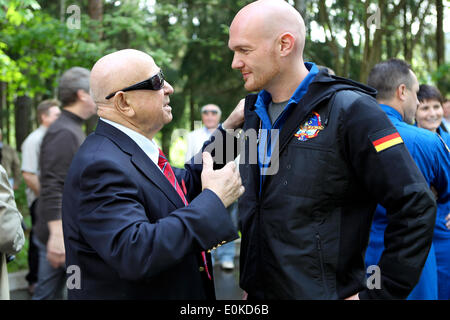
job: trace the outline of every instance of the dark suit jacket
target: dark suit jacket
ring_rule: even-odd
[[[174,169],[179,182],[184,179],[190,204],[186,207],[173,187],[160,170],[133,140],[116,128],[100,120],[96,131],[87,138],[74,158],[65,182],[63,198],[63,226],[66,255],[66,266],[78,265],[81,275],[80,289],[69,289],[69,299],[215,299],[213,282],[206,277],[200,252],[237,238],[237,234],[227,211],[216,194],[207,189],[201,192],[201,165],[187,165],[186,170]],[[72,277],[68,280],[76,285],[76,278]],[[211,273],[210,255],[207,253]]]

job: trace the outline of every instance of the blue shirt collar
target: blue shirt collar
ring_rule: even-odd
[[[315,63],[309,62],[305,62],[305,66],[309,71],[308,75],[305,78],[297,88],[293,95],[288,102],[285,108],[285,111],[293,105],[296,105],[305,94],[307,92],[309,85],[313,80],[315,76],[320,72]],[[268,112],[268,107],[272,99],[271,94],[267,91],[263,89],[263,90],[259,92],[257,100],[255,104],[255,111],[261,119],[263,128],[270,129],[272,128],[272,124],[269,117]]]
[[[401,122],[403,122],[403,118],[401,114],[396,110],[390,106],[389,105],[381,104],[380,105],[380,106],[382,109],[389,117],[394,118],[400,121]]]

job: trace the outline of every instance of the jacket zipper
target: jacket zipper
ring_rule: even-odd
[[[322,249],[320,236],[317,232],[316,237],[316,242],[317,248],[316,246],[319,256],[320,266],[322,277],[323,284],[325,289],[325,293],[328,298],[328,289],[325,272],[324,262]]]

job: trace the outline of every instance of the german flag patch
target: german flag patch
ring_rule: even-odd
[[[388,128],[390,129],[385,129],[374,134],[369,136],[369,138],[374,147],[377,152],[380,152],[390,148],[396,145],[404,143],[400,135],[395,128]]]

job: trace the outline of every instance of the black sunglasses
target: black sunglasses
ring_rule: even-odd
[[[218,113],[218,111],[216,110],[204,110],[203,109],[202,114],[206,114],[211,113],[215,115],[219,114]]]
[[[160,69],[159,73],[153,76],[148,79],[133,85],[120,90],[114,92],[105,97],[105,99],[109,99],[114,96],[117,92],[121,91],[126,92],[126,91],[141,90],[159,90],[163,88],[165,83],[164,79],[164,75],[162,71]]]

